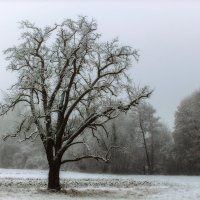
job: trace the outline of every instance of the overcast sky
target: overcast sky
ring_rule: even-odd
[[[58,23],[67,18],[75,18],[79,15],[83,15],[97,20],[100,34],[101,32],[104,40],[110,40],[115,37],[118,37],[121,43],[139,49],[140,59],[139,63],[134,64],[135,67],[131,76],[139,86],[149,85],[154,91],[150,101],[156,109],[163,122],[173,128],[174,118],[174,114],[178,105],[183,98],[200,88],[200,2],[196,1],[170,1],[165,0],[155,1],[136,1],[132,0],[116,1],[100,1],[95,0],[91,1],[82,0],[68,1],[41,1],[34,1],[0,0],[0,62],[0,89],[5,90],[15,79],[15,75],[5,71],[5,63],[2,51],[11,46],[18,43],[19,34],[20,34],[18,21],[27,19],[35,23],[40,26],[50,25],[56,22]]]

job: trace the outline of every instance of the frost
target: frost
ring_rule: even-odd
[[[125,175],[95,174],[72,172],[61,172],[61,183],[64,189],[58,193],[51,192],[46,189],[46,185],[47,171],[41,170],[30,170],[0,169],[0,199],[9,200],[28,200],[51,200],[55,199],[60,200],[66,200],[75,199],[79,200],[84,199],[111,199],[150,200],[189,200],[187,199],[195,200],[199,200],[200,194],[199,188],[200,186],[200,177],[196,176],[167,176],[159,175],[155,176],[137,175]]]

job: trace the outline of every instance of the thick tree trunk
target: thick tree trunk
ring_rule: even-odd
[[[51,164],[50,164],[49,168],[48,183],[48,189],[60,190],[61,188],[60,183],[60,179],[59,175],[60,171],[60,164],[59,162],[55,162]]]

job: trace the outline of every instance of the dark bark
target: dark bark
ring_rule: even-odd
[[[153,175],[154,171],[154,156],[155,158],[154,153],[154,134],[152,131],[151,136],[151,172]]]
[[[145,133],[142,125],[141,118],[139,122],[140,124],[140,126],[142,133],[144,145],[146,157],[146,160],[148,168],[148,172],[144,172],[150,174],[152,173],[151,162],[150,160],[148,151],[147,146],[145,135]]]
[[[60,171],[60,167],[61,163],[59,162],[55,162],[49,165],[48,185],[48,189],[60,190],[61,189],[60,182],[60,177],[59,175]]]

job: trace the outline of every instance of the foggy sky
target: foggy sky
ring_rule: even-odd
[[[40,26],[51,25],[56,22],[58,23],[67,18],[75,18],[79,15],[87,16],[96,19],[99,28],[98,31],[102,34],[102,38],[106,41],[118,37],[121,44],[129,45],[139,50],[140,58],[139,63],[135,63],[131,76],[136,84],[142,86],[149,85],[154,91],[150,101],[156,109],[163,122],[173,128],[174,116],[177,107],[182,99],[196,90],[200,88],[200,8],[200,4],[196,1],[169,1],[165,0],[159,1],[94,1],[90,1],[79,0],[73,1],[14,1],[0,1],[0,25],[1,29],[0,34],[0,90],[4,90],[10,86],[14,81],[16,75],[5,71],[5,65],[6,65],[2,51],[18,43],[18,39],[20,34],[19,25],[17,22],[27,19],[35,23]]]

